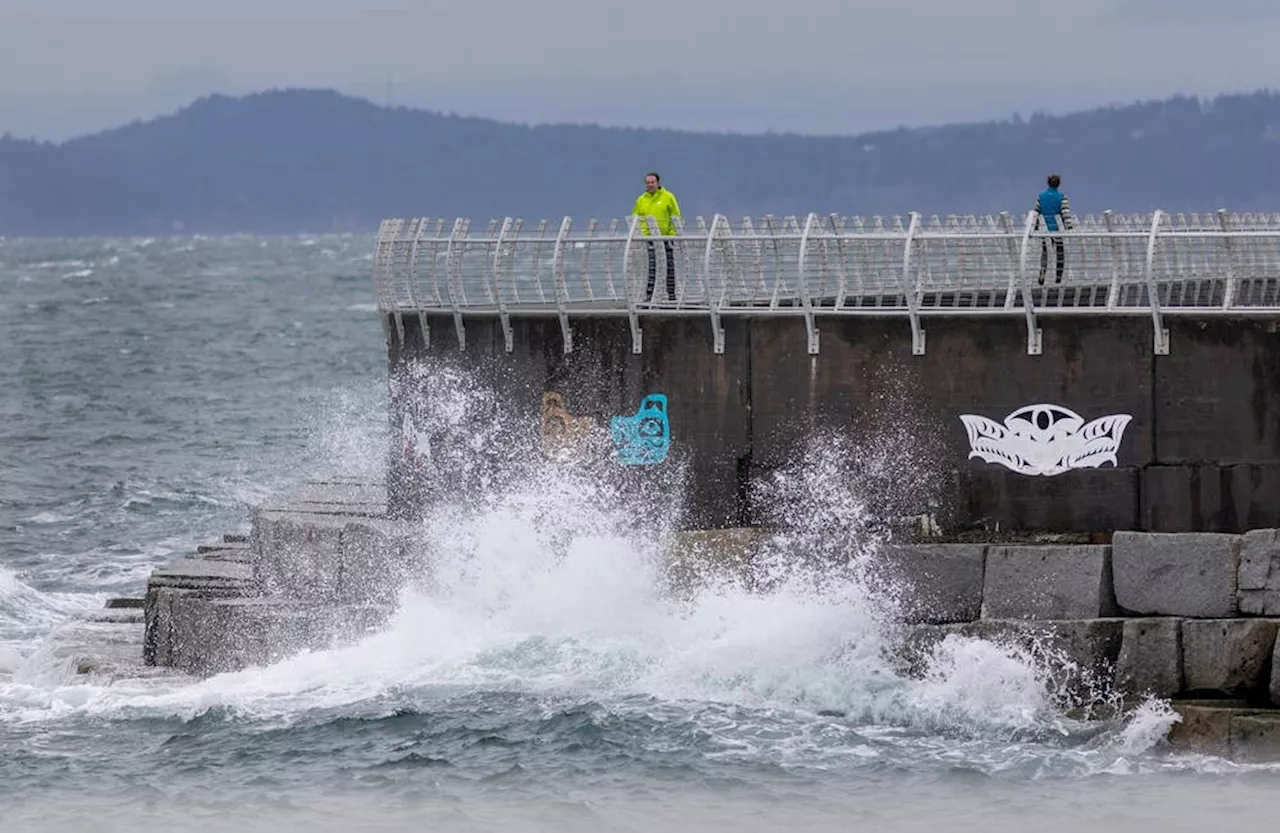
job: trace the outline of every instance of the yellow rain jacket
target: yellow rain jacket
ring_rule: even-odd
[[[652,217],[656,220],[662,235],[676,235],[676,230],[671,218],[680,215],[679,205],[674,195],[660,186],[652,195],[647,192],[642,193],[636,200],[633,213],[643,218]],[[637,225],[637,231],[642,234],[651,234],[648,222],[642,219]]]

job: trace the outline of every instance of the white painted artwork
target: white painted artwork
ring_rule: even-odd
[[[1078,414],[1062,405],[1036,404],[1022,407],[1009,414],[1000,424],[984,416],[967,414],[959,416],[967,429],[971,450],[969,457],[1003,465],[1017,473],[1035,476],[1052,476],[1071,469],[1096,468],[1107,462],[1118,466],[1117,455],[1124,431],[1133,417],[1127,414],[1108,415],[1087,422]]]

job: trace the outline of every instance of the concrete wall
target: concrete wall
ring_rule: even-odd
[[[506,408],[525,411],[535,423],[543,391],[560,392],[573,412],[607,423],[610,416],[632,413],[645,393],[665,392],[670,404],[671,462],[685,464],[690,487],[686,527],[705,528],[760,523],[765,508],[752,498],[748,482],[787,463],[815,431],[833,426],[866,447],[895,447],[904,467],[928,471],[935,493],[915,495],[918,512],[934,499],[944,533],[979,528],[1005,531],[1106,533],[1114,529],[1235,532],[1280,524],[1280,335],[1273,321],[1169,319],[1171,354],[1153,355],[1150,318],[1086,316],[1042,319],[1043,353],[1027,356],[1025,322],[1020,318],[926,318],[927,352],[912,356],[909,326],[903,319],[820,318],[821,351],[809,356],[801,318],[724,318],[725,351],[714,354],[709,319],[698,317],[643,320],[643,352],[634,355],[626,318],[572,319],[574,350],[565,355],[559,321],[554,317],[513,319],[513,350],[508,354],[497,319],[465,319],[467,349],[460,351],[452,317],[429,318],[430,346],[426,347],[417,318],[403,318],[404,335],[390,322],[389,362],[394,388],[413,362],[462,368],[498,391]],[[1129,414],[1114,464],[1072,469],[1050,476],[1033,476],[973,457],[961,414],[981,415],[999,424],[1017,408],[1041,403],[1065,406],[1087,421],[1113,414]],[[408,469],[398,441],[387,466],[393,514],[411,513],[425,500],[420,476]],[[396,429],[415,395],[411,388],[392,401],[391,420]],[[457,443],[457,438],[442,437],[443,448]]]

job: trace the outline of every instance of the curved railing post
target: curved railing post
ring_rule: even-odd
[[[624,293],[632,338],[632,354],[639,354],[642,350],[642,333],[639,321],[635,298],[636,294],[632,287],[632,268],[631,263],[634,252],[636,231],[641,219],[637,214],[629,217],[628,228],[623,257],[623,267]]]
[[[718,354],[724,354],[724,332],[720,317],[720,298],[714,294],[711,280],[714,249],[716,242],[716,235],[721,222],[726,219],[720,214],[715,214],[708,230],[704,256],[703,273],[704,289],[706,293],[712,329],[713,343],[713,353]]]
[[[501,276],[503,257],[503,247],[513,224],[512,218],[506,217],[503,222],[496,239],[493,258],[493,267],[491,275],[491,285],[498,308],[501,327],[503,331],[505,350],[509,353],[513,351],[513,335],[508,307],[501,285]]]
[[[1155,280],[1154,265],[1155,255],[1159,237],[1159,227],[1163,218],[1163,211],[1158,209],[1154,212],[1149,234],[1146,257],[1146,282],[1148,294],[1148,301],[1153,321],[1154,341],[1154,354],[1159,355],[1169,355],[1169,333],[1163,324],[1158,287]]]
[[[907,306],[912,335],[912,355],[925,355],[925,332],[921,326],[919,312],[919,296],[911,280],[911,259],[914,238],[920,227],[920,213],[911,210],[910,218],[904,241],[904,248],[902,268],[902,289]]]
[[[1106,307],[1110,310],[1115,309],[1120,299],[1120,244],[1115,232],[1113,211],[1108,209],[1103,212],[1103,221],[1107,236],[1107,242],[1110,255],[1112,275],[1108,293]]]
[[[460,218],[455,220],[454,227],[446,247],[445,268],[445,281],[455,325],[460,351],[465,351],[466,347],[465,330],[461,310],[462,297],[461,277],[454,273],[460,269],[462,251],[466,244],[467,232],[469,228],[469,220]],[[458,285],[455,293],[455,279]]]
[[[1002,231],[1006,237],[1009,259],[1009,277],[1004,304],[1005,308],[1011,309],[1016,295],[1016,290],[1020,277],[1020,248],[1017,242],[1011,216],[1008,211],[1002,211],[999,216]]]
[[[1234,305],[1237,289],[1237,279],[1234,266],[1234,253],[1228,215],[1226,209],[1219,209],[1217,213],[1219,225],[1223,233],[1223,243],[1226,253],[1226,273],[1224,286],[1223,305],[1223,310],[1230,310]]]
[[[571,217],[565,216],[562,221],[556,240],[553,252],[553,288],[558,316],[561,327],[563,339],[563,352],[567,354],[573,351],[572,334],[569,322],[566,302],[567,294],[564,264],[565,258],[564,248],[571,226]]]
[[[798,257],[798,266],[799,290],[802,308],[805,319],[807,335],[807,348],[810,355],[817,354],[819,350],[819,333],[817,329],[809,293],[806,269],[806,258],[809,238],[817,221],[817,215],[811,212],[807,217],[801,236]]]
[[[1042,355],[1042,333],[1036,322],[1033,291],[1027,266],[1032,233],[1038,224],[1039,215],[1032,209],[1028,213],[1024,228],[1020,252],[1019,273],[1028,338],[1027,345],[1028,355]]]

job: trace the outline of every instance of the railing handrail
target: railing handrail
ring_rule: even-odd
[[[1280,214],[1231,214],[1219,208],[1211,212],[1077,215],[1069,228],[1060,217],[1052,225],[1037,214],[824,216],[695,217],[675,223],[675,235],[650,234],[635,216],[600,222],[497,220],[474,224],[468,219],[387,219],[380,224],[373,260],[374,293],[382,313],[452,316],[464,346],[463,315],[492,315],[500,318],[510,350],[512,316],[555,315],[560,319],[566,350],[572,347],[571,317],[625,315],[630,318],[635,350],[639,350],[642,315],[706,315],[722,350],[721,319],[737,315],[791,315],[805,318],[811,352],[818,352],[818,318],[835,315],[891,315],[910,319],[915,353],[924,352],[923,318],[938,315],[1025,315],[1029,352],[1039,353],[1038,315],[1151,315],[1157,353],[1169,349],[1162,317],[1183,314],[1280,315]],[[665,297],[668,267],[676,270],[675,300],[649,302],[648,288]]]

